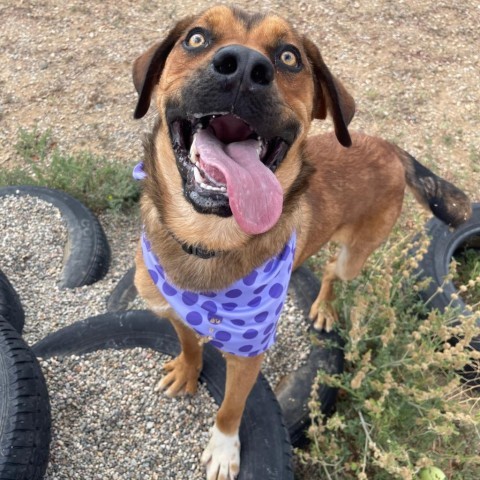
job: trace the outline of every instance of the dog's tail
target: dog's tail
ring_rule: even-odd
[[[434,215],[449,226],[455,228],[470,218],[472,211],[471,201],[465,193],[454,185],[436,175],[431,171],[420,163],[412,156],[412,155],[396,146],[399,157],[404,165],[407,184],[416,198],[422,205],[431,210]]]

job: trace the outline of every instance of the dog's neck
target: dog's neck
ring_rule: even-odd
[[[221,251],[218,251],[206,249],[183,242],[176,237],[172,232],[169,232],[175,241],[179,243],[183,251],[190,255],[192,255],[202,259],[209,259],[214,257],[221,253]]]

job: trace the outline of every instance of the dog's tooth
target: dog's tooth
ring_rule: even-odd
[[[257,149],[257,155],[258,153],[259,157],[263,157],[265,155],[266,151],[266,145],[265,141],[261,138],[259,136]]]
[[[256,150],[258,155],[260,156],[263,149],[263,143],[261,139],[258,139],[258,142]]]
[[[194,171],[194,177],[196,182],[201,184],[203,181],[204,180],[200,172],[199,168],[195,165],[193,169]]]
[[[196,137],[194,136],[193,138],[192,145],[191,145],[189,157],[191,162],[195,164],[197,161],[198,151],[196,145]]]

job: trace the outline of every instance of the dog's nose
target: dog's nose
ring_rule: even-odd
[[[272,64],[269,59],[258,51],[239,45],[229,45],[218,50],[213,58],[213,67],[216,74],[223,80],[228,80],[228,85],[232,86],[242,84],[249,89],[268,86],[272,83],[274,76],[274,69]]]

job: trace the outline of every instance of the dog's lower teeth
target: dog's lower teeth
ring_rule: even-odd
[[[226,187],[217,187],[203,183],[202,181],[200,184],[200,187],[207,190],[225,193],[226,191]]]
[[[204,174],[199,167],[199,163],[198,161],[194,163],[193,169],[195,182],[203,189],[219,192],[226,193],[226,186],[222,185],[213,185],[210,183],[204,183],[207,181],[211,182],[216,183],[215,180],[209,177],[208,174]],[[204,175],[206,175],[206,179]]]

